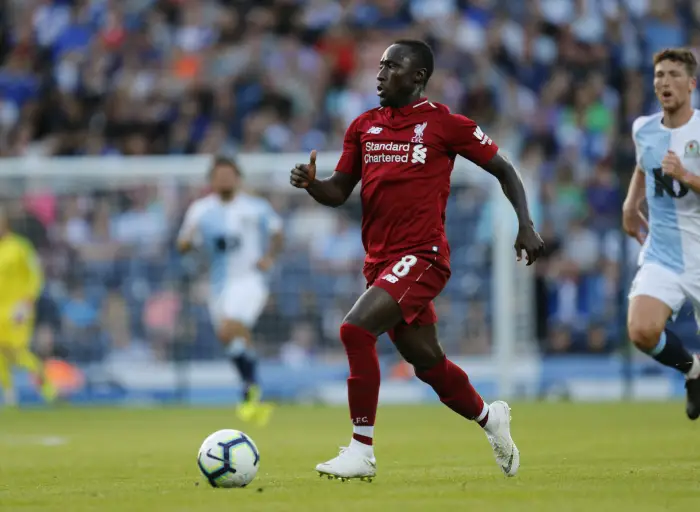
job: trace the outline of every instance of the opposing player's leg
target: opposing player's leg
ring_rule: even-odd
[[[520,462],[519,451],[510,434],[510,409],[507,403],[499,401],[487,405],[471,383],[467,375],[462,369],[447,358],[438,340],[434,309],[430,306],[411,324],[399,324],[391,333],[392,340],[404,359],[413,366],[417,377],[431,386],[442,402],[453,411],[467,419],[475,421],[483,428],[492,447],[498,465],[507,476],[513,476],[517,473]]]
[[[694,354],[694,364],[686,376],[686,412],[691,421],[700,417],[700,375],[695,375],[700,372],[698,368],[699,361],[698,354]],[[694,275],[688,277],[685,283],[685,290],[692,303],[694,308],[696,324],[700,329],[700,275]]]
[[[271,404],[266,404],[261,401],[262,395],[258,379],[258,360],[257,355],[252,345],[252,339],[250,328],[239,320],[229,319],[223,319],[217,332],[219,338],[226,346],[226,351],[231,362],[236,369],[243,384],[243,390],[241,402],[237,408],[237,414],[243,421],[254,421],[261,425],[266,424],[269,420],[272,410]]]
[[[322,475],[343,479],[358,478],[370,480],[376,473],[376,462],[373,449],[374,427],[377,409],[380,384],[380,368],[376,348],[377,337],[397,325],[402,320],[402,311],[395,298],[385,290],[376,286],[370,286],[355,304],[342,323],[340,330],[340,337],[348,358],[350,373],[347,383],[350,414],[353,425],[353,433],[349,447],[341,449],[340,455],[316,466],[316,470]]]
[[[26,370],[36,378],[39,384],[39,390],[44,400],[48,403],[54,402],[57,397],[57,391],[53,384],[45,376],[43,363],[27,346],[17,350],[14,356],[14,361],[16,366]]]
[[[43,398],[47,403],[51,403],[55,401],[58,394],[56,388],[46,376],[44,369],[44,365],[40,358],[35,355],[31,348],[31,341],[34,331],[34,319],[30,318],[19,324],[15,324],[11,330],[11,339],[13,343],[14,353],[14,365],[27,371],[39,382],[39,390]]]
[[[12,375],[12,353],[4,342],[0,342],[0,388],[3,394],[3,405],[7,407],[15,407],[17,404],[17,398]]]
[[[628,333],[631,340],[639,350],[647,354],[660,363],[676,370],[685,375],[687,395],[686,412],[690,419],[697,419],[700,414],[700,359],[686,350],[681,341],[667,326],[668,319],[680,308],[685,300],[685,294],[678,275],[663,267],[651,264],[645,264],[640,268],[632,286],[628,311]]]
[[[260,425],[265,425],[269,420],[273,410],[272,405],[261,401],[262,395],[258,379],[258,358],[253,346],[251,330],[263,310],[268,297],[268,291],[261,276],[252,276],[236,280],[227,287],[219,298],[218,310],[217,337],[225,345],[227,354],[236,369],[243,384],[243,398],[237,409],[238,416],[245,421],[254,421]]]

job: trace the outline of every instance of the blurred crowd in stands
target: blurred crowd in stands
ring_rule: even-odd
[[[426,38],[435,49],[437,70],[429,86],[429,97],[476,120],[502,147],[507,148],[532,186],[531,203],[549,250],[546,259],[536,267],[537,336],[545,353],[610,352],[620,345],[620,281],[634,265],[639,247],[631,240],[623,250],[619,216],[626,180],[635,165],[630,128],[635,117],[656,110],[651,79],[652,55],[661,48],[684,45],[700,49],[700,2],[664,0],[5,0],[0,3],[0,157],[154,155],[338,150],[347,124],[362,111],[376,106],[375,78],[379,56],[394,38]],[[198,279],[185,279],[188,267],[172,254],[172,237],[185,205],[197,193],[189,188],[173,196],[157,186],[135,190],[106,190],[86,195],[35,195],[12,202],[18,224],[42,251],[50,283],[40,306],[39,347],[70,345],[73,358],[96,361],[109,357],[171,357],[173,340],[200,340],[183,348],[185,357],[209,357],[218,351],[209,334]],[[273,276],[275,294],[258,326],[258,336],[294,365],[325,347],[336,346],[335,327],[363,286],[358,274],[362,259],[357,204],[341,211],[324,209],[303,198],[281,194],[270,198],[288,222],[286,255]],[[492,215],[482,193],[460,185],[449,200],[448,231],[453,248],[453,279],[438,303],[442,318],[441,332],[450,350],[469,354],[490,351],[490,253]],[[191,311],[188,327],[176,320],[184,307]]]

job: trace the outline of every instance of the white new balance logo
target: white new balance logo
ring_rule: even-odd
[[[427,147],[425,147],[421,144],[414,145],[412,156],[411,163],[418,163],[425,164],[426,161]]]
[[[485,134],[479,126],[477,126],[473,134],[476,139],[479,140],[481,145],[490,145],[492,144],[492,140]]]
[[[372,126],[374,127],[370,127],[367,132],[369,134],[379,134],[382,132],[383,128],[382,127],[378,127]]]

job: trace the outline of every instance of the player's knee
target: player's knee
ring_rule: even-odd
[[[628,332],[630,339],[639,350],[646,352],[654,349],[657,345],[664,329],[665,325],[650,319],[637,318],[628,321]]]
[[[369,331],[368,327],[369,322],[367,316],[363,314],[354,311],[350,311],[343,320],[341,324],[341,338],[342,340],[343,330],[347,331],[349,325],[354,327]]]
[[[243,338],[248,340],[249,334],[247,327],[240,322],[232,320],[224,320],[217,330],[217,336],[221,342],[228,342],[236,338]]]
[[[441,364],[444,358],[444,352],[439,355],[434,353],[424,354],[419,357],[416,357],[414,361],[408,361],[414,368],[415,372],[417,375],[431,370],[440,364]]]
[[[376,336],[380,335],[383,331],[379,326],[381,323],[377,317],[382,315],[379,315],[370,309],[364,308],[354,307],[345,317],[342,322],[341,329],[342,332],[342,326],[353,326],[368,332]]]

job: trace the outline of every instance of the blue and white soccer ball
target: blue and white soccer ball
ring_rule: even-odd
[[[244,487],[251,483],[258,472],[260,461],[259,451],[253,440],[241,431],[226,429],[217,431],[206,438],[200,448],[198,455],[198,467],[211,486],[221,488],[231,488]]]

